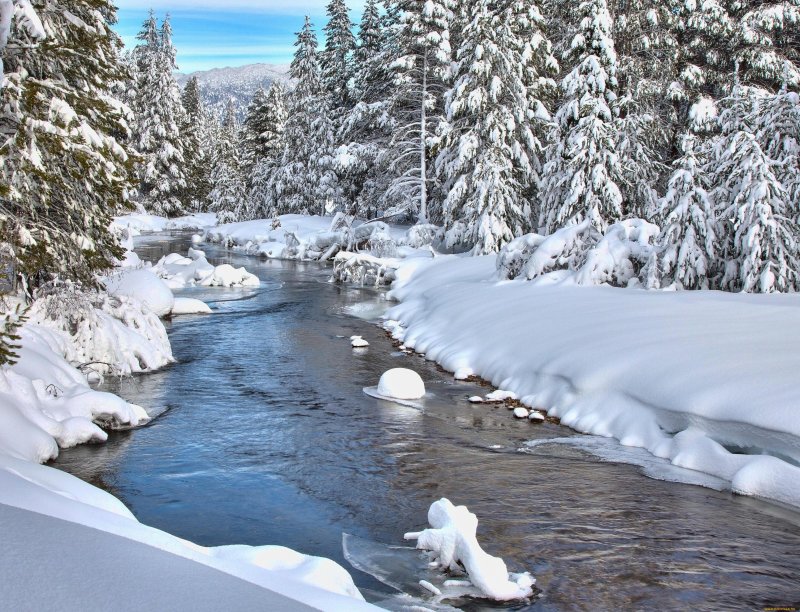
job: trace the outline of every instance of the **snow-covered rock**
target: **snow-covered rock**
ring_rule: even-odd
[[[236,268],[228,264],[214,266],[209,263],[204,252],[190,247],[186,257],[176,253],[172,253],[163,257],[152,267],[152,271],[161,278],[168,287],[175,289],[191,286],[218,286],[229,287],[233,286],[256,287],[260,285],[259,278],[247,271],[244,267]]]
[[[155,274],[148,269],[126,268],[121,268],[105,278],[104,282],[109,295],[132,297],[148,306],[152,312],[159,316],[166,316],[171,312],[174,302],[174,297],[169,287]]]
[[[179,297],[175,297],[174,304],[171,313],[173,315],[202,314],[208,314],[212,312],[210,307],[203,301],[191,298]]]
[[[380,378],[377,388],[377,393],[385,397],[398,399],[413,400],[422,398],[425,394],[425,388],[424,383],[419,375],[415,371],[404,368],[394,368],[385,372]]]
[[[360,336],[350,336],[351,344],[352,348],[363,348],[369,346],[369,342],[365,340]]]

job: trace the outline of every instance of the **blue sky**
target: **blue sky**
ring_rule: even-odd
[[[178,52],[177,59],[181,72],[189,72],[217,67],[236,66],[259,62],[284,64],[291,62],[295,33],[301,28],[306,14],[311,16],[321,44],[323,40],[321,28],[326,24],[325,11],[327,0],[297,0],[293,2],[284,0],[231,0],[227,2],[207,0],[117,0],[119,23],[114,27],[129,47],[135,45],[135,37],[152,7],[160,21],[169,12],[174,33],[174,42]],[[346,3],[351,10],[351,19],[357,21],[363,8],[363,0],[351,0]]]

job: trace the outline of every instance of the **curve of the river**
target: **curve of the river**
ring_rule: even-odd
[[[124,501],[143,522],[204,545],[276,543],[345,563],[341,549],[342,531],[380,542],[401,544],[403,532],[423,527],[429,503],[443,496],[469,507],[480,519],[479,538],[487,550],[506,559],[512,568],[532,570],[543,592],[530,609],[685,610],[759,609],[800,603],[800,521],[797,514],[726,492],[646,478],[638,467],[601,461],[578,445],[546,443],[530,455],[517,451],[527,440],[575,435],[556,424],[535,425],[513,419],[507,407],[469,404],[466,397],[489,391],[472,383],[454,382],[452,376],[419,356],[400,353],[373,321],[384,304],[381,292],[327,283],[329,271],[319,265],[260,261],[209,248],[211,261],[245,266],[263,280],[260,289],[188,289],[177,293],[209,301],[214,315],[181,317],[167,324],[177,364],[156,373],[107,382],[104,387],[152,410],[169,408],[147,428],[112,434],[107,444],[65,450],[55,465],[106,489]],[[361,388],[375,384],[383,371],[400,365],[420,372],[431,395],[422,411],[367,397]],[[137,250],[144,259],[156,260],[163,253],[187,250],[187,236],[140,240]],[[355,333],[371,342],[366,352],[353,352],[348,340]],[[351,570],[358,585],[368,590],[382,588],[364,573]]]

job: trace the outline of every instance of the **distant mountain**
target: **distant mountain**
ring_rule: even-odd
[[[202,96],[207,105],[220,114],[223,112],[229,98],[233,98],[239,110],[239,115],[241,119],[255,91],[260,87],[267,88],[273,81],[277,80],[286,83],[289,79],[289,65],[267,64],[260,63],[237,67],[217,68],[205,71],[200,71],[188,74],[178,73],[176,77],[179,85],[183,87],[192,76],[196,76],[199,82]]]

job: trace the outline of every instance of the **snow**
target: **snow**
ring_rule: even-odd
[[[210,307],[203,301],[191,298],[180,297],[176,297],[173,306],[171,313],[173,315],[202,314],[208,314],[212,312]]]
[[[478,523],[477,517],[464,506],[455,506],[445,497],[431,504],[428,513],[428,520],[431,527],[421,532],[405,533],[405,540],[417,540],[417,548],[434,552],[437,564],[445,571],[461,573],[461,563],[465,569],[470,582],[481,590],[486,597],[499,601],[509,601],[531,597],[534,580],[528,573],[510,575],[502,558],[491,556],[483,550],[477,540],[476,534]],[[441,595],[440,590],[429,583],[431,592]]]
[[[104,442],[108,436],[96,423],[101,422],[110,427],[138,426],[150,420],[145,410],[112,394],[91,389],[83,375],[66,361],[61,354],[68,340],[56,332],[38,324],[28,322],[20,329],[21,347],[18,351],[19,359],[15,365],[0,370],[0,453],[33,462],[43,462],[57,457],[60,448],[65,448],[88,442]]]
[[[800,506],[800,387],[797,383],[800,359],[796,348],[800,342],[800,295],[751,295],[704,291],[649,291],[554,282],[497,281],[494,257],[439,256],[431,260],[411,259],[401,264],[390,296],[402,302],[387,312],[385,327],[396,339],[453,372],[473,372],[500,388],[515,393],[526,407],[541,409],[577,431],[618,439],[623,445],[640,447],[668,462],[726,480],[735,492]]]
[[[217,222],[216,213],[195,213],[190,215],[172,218],[142,213],[137,213],[115,217],[110,228],[121,230],[127,229],[133,235],[149,232],[158,232],[183,229],[202,229],[215,226]]]
[[[377,389],[377,393],[385,397],[390,398],[409,400],[419,399],[425,396],[425,388],[424,383],[419,375],[412,370],[404,368],[392,368],[381,375]]]
[[[280,216],[273,219],[261,219],[227,224],[209,229],[206,234],[207,241],[223,244],[247,254],[276,259],[334,261],[334,278],[344,282],[356,282],[364,284],[387,284],[394,280],[393,271],[404,257],[432,257],[429,245],[437,236],[436,227],[427,225],[420,228],[391,225],[378,221],[367,222],[346,217],[340,213],[332,217],[313,216],[293,214]]]
[[[137,299],[149,307],[152,312],[158,316],[165,316],[171,313],[174,303],[174,297],[169,287],[155,274],[151,271],[146,269],[126,268],[120,268],[103,280],[109,294],[118,297],[124,296]]]
[[[352,348],[363,348],[369,346],[369,342],[365,340],[360,336],[350,336],[351,344]]]
[[[173,289],[177,289],[189,286],[259,287],[260,282],[256,276],[250,273],[243,267],[235,268],[228,264],[214,266],[208,262],[204,252],[190,247],[186,257],[176,253],[172,253],[161,258],[152,268],[152,272],[162,279],[166,286]]]

